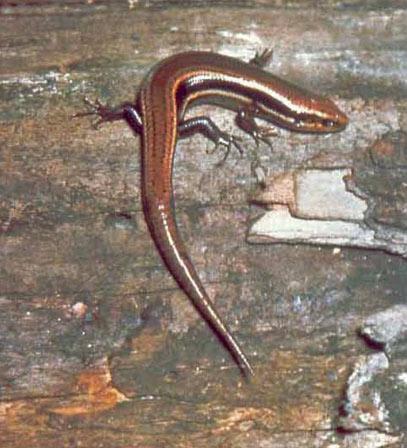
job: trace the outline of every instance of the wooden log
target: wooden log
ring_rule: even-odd
[[[387,361],[372,367],[372,345],[358,335],[366,317],[405,301],[406,264],[402,257],[381,251],[329,246],[248,244],[245,238],[254,220],[265,212],[252,203],[273,206],[289,193],[285,186],[278,196],[272,187],[279,176],[304,170],[353,169],[351,191],[368,204],[362,224],[401,249],[406,240],[406,51],[405,46],[407,13],[401,2],[382,8],[371,2],[325,2],[322,9],[317,2],[203,2],[150,2],[150,6],[138,2],[8,1],[0,3],[0,427],[0,447],[151,447],[354,447],[402,447],[406,434],[406,361],[401,338],[390,354],[375,346]],[[222,154],[206,154],[212,144],[199,136],[178,143],[174,173],[177,213],[180,229],[207,290],[253,362],[257,374],[251,384],[244,383],[230,358],[195,312],[163,266],[144,224],[139,197],[139,141],[123,123],[109,124],[94,132],[88,120],[70,118],[83,108],[82,97],[87,94],[113,104],[134,99],[138,84],[152,65],[167,55],[190,49],[212,50],[247,60],[266,46],[275,49],[270,71],[312,90],[334,97],[351,119],[347,131],[327,138],[279,131],[271,150],[256,145],[234,128],[232,113],[207,106],[200,108],[223,129],[243,136],[246,156],[233,155],[222,168],[215,167]],[[260,188],[249,165],[259,158],[264,169],[265,189]],[[353,379],[361,378],[358,390]]]

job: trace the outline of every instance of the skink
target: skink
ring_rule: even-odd
[[[242,150],[240,140],[220,130],[212,120],[205,116],[184,119],[185,111],[199,101],[223,106],[238,112],[236,119],[237,125],[252,136],[256,142],[263,141],[268,144],[272,129],[260,127],[255,122],[256,117],[292,131],[326,133],[343,130],[348,122],[346,115],[339,110],[332,101],[309,92],[263,70],[271,56],[271,52],[266,50],[248,63],[226,56],[209,52],[192,51],[173,55],[162,61],[150,72],[142,83],[134,103],[126,103],[114,108],[106,106],[97,101],[93,103],[85,99],[90,110],[76,115],[98,115],[96,126],[103,122],[124,119],[142,139],[141,154],[141,194],[144,213],[150,233],[161,256],[169,271],[234,359],[244,376],[248,377],[253,374],[253,369],[243,351],[217,312],[202,284],[177,229],[173,205],[172,171],[177,139],[198,132],[213,140],[216,146],[225,146],[227,154],[232,146]]]

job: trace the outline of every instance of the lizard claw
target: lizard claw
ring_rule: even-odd
[[[272,136],[276,136],[277,134],[274,130],[274,129],[266,127],[256,127],[250,134],[254,140],[258,148],[261,141],[262,142],[266,144],[271,148],[272,148],[272,142],[270,138],[268,137]]]
[[[241,138],[233,135],[229,135],[225,133],[222,133],[216,142],[215,146],[211,152],[213,153],[221,146],[225,147],[225,153],[221,160],[215,165],[219,167],[223,165],[226,161],[231,151],[232,147],[235,147],[239,152],[242,157],[243,153],[243,149],[240,143],[242,140]]]
[[[92,129],[98,129],[101,124],[105,122],[114,121],[123,118],[123,113],[121,109],[114,109],[109,106],[104,104],[97,98],[93,101],[86,96],[83,99],[83,101],[88,110],[74,114],[71,118],[75,118],[87,116],[96,116],[96,119],[92,121]]]

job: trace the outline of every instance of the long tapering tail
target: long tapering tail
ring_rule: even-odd
[[[253,370],[243,351],[229,330],[216,311],[213,304],[209,298],[189,257],[184,244],[179,235],[177,228],[173,211],[171,207],[171,201],[168,195],[160,195],[159,199],[150,192],[143,191],[143,206],[146,221],[153,239],[159,252],[169,271],[207,323],[235,360],[243,375],[247,378],[253,375]]]

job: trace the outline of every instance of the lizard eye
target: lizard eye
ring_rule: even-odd
[[[323,120],[323,125],[327,128],[331,128],[335,125],[334,121],[330,120]]]
[[[298,128],[300,128],[302,126],[302,122],[299,118],[295,118],[294,121],[294,126]]]

